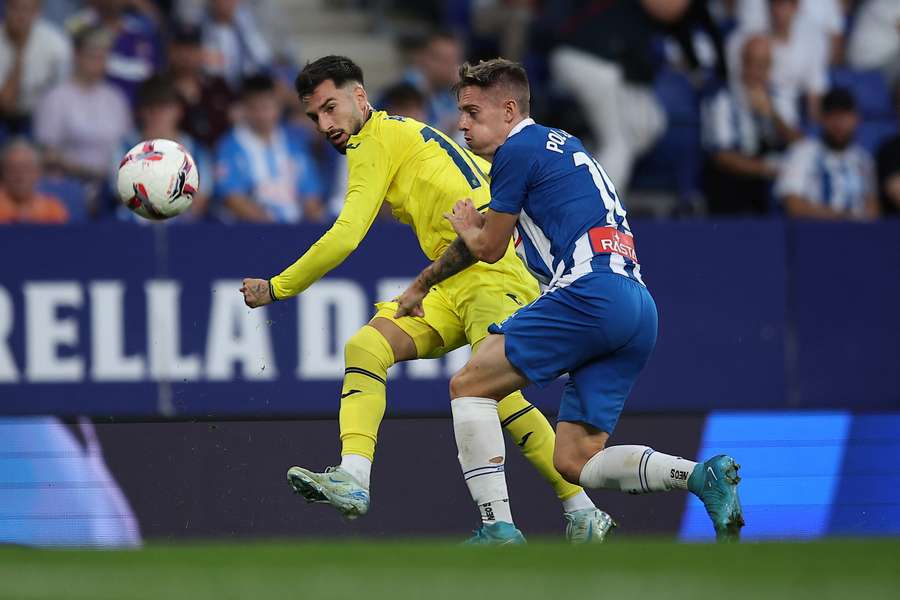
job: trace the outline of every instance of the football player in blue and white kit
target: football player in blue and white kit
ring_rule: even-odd
[[[585,487],[613,489],[634,493],[687,489],[703,501],[719,540],[737,540],[744,522],[737,491],[738,466],[730,456],[719,455],[701,463],[657,452],[644,445],[607,446],[629,392],[654,348],[657,335],[657,308],[643,281],[634,238],[614,186],[596,160],[588,154],[580,140],[563,131],[539,125],[528,117],[530,94],[526,73],[520,65],[501,59],[461,67],[458,94],[461,130],[473,151],[491,162],[491,202],[483,214],[468,200],[460,201],[448,217],[459,237],[438,260],[424,270],[400,298],[400,313],[422,315],[422,300],[432,286],[480,260],[493,263],[503,255],[512,237],[520,256],[543,286],[542,296],[501,323],[490,326],[490,334],[466,366],[451,379],[452,414],[460,461],[469,490],[481,510],[483,523],[474,540],[486,543],[512,543],[524,541],[511,516],[504,472],[505,452],[496,401],[532,382],[542,387],[565,373],[569,375],[560,404],[554,460],[556,468],[567,480]]]

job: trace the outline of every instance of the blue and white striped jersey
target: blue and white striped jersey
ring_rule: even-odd
[[[823,205],[838,211],[859,215],[864,214],[867,198],[875,193],[876,188],[873,158],[861,147],[854,144],[841,152],[830,149],[819,139],[807,139],[795,143],[791,148],[775,186],[775,192],[778,197],[798,196],[810,202]]]
[[[536,124],[532,119],[526,119],[517,125],[495,154],[491,170],[491,210],[519,215],[515,237],[516,251],[546,291],[566,287],[584,275],[594,272],[611,272],[633,279],[643,284],[626,213],[609,178],[595,159],[590,156],[579,139],[563,131]]]

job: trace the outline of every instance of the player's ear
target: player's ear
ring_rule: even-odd
[[[518,113],[518,106],[516,101],[512,99],[508,99],[504,104],[505,114],[504,113],[505,121],[508,123],[515,119],[515,118]]]
[[[369,104],[367,93],[364,87],[359,84],[354,85],[353,95],[355,100],[360,110],[363,111]]]

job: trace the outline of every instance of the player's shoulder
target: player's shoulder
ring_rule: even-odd
[[[407,146],[412,138],[419,131],[415,127],[416,122],[405,117],[389,115],[383,111],[374,111],[358,134],[352,136],[347,145],[348,160],[352,153],[359,155],[374,151],[381,152],[385,151],[390,153]]]
[[[542,145],[542,141],[550,129],[533,121],[514,128],[508,137],[495,153],[494,162],[501,161],[512,161],[517,162],[526,158]]]
[[[527,124],[519,129],[515,127],[510,135],[495,155],[495,161],[508,162],[524,165],[549,161],[557,156],[585,150],[579,139],[564,130],[543,125],[530,120]]]

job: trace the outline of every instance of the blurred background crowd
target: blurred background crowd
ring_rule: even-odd
[[[700,215],[768,216],[865,221],[898,215],[900,205],[900,0],[340,0],[0,0],[0,223],[72,223],[103,220],[139,221],[113,195],[118,161],[131,146],[148,137],[181,141],[197,160],[202,185],[191,212],[172,222],[329,222],[341,207],[346,178],[344,160],[311,128],[291,87],[299,66],[327,52],[345,53],[365,67],[369,94],[376,107],[419,119],[452,134],[456,129],[454,85],[459,62],[501,55],[525,63],[532,81],[532,115],[541,122],[563,128],[585,140],[615,182],[631,213],[666,218]]]

